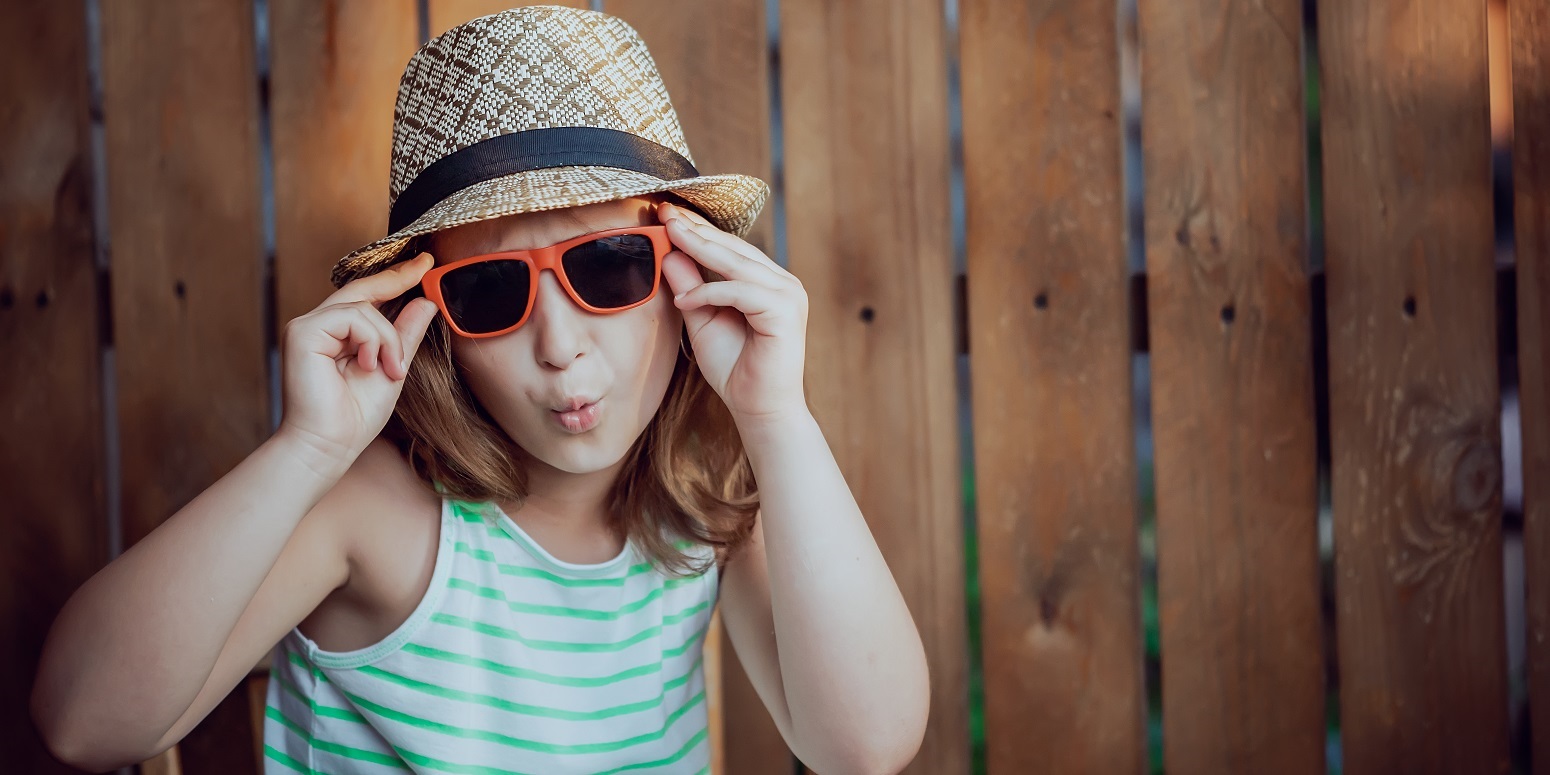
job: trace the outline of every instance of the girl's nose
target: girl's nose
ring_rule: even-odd
[[[539,363],[558,369],[568,368],[569,364],[584,354],[583,310],[570,298],[552,271],[540,272],[534,308],[526,325],[534,330],[535,356]]]

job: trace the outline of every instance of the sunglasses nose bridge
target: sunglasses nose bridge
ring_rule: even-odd
[[[545,266],[535,263],[537,271],[536,286],[533,299],[533,309],[529,314],[537,314],[541,310],[546,308],[553,310],[558,302],[565,302],[559,308],[571,307],[575,311],[581,310],[581,302],[567,287],[569,278],[564,278],[562,269],[557,259],[553,264]],[[546,295],[550,299],[545,301]]]

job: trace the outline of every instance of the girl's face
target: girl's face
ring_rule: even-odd
[[[539,463],[573,475],[601,471],[618,463],[654,416],[664,396],[678,358],[682,319],[663,280],[655,296],[643,305],[618,313],[596,314],[585,311],[568,296],[551,270],[540,275],[534,308],[524,326],[500,337],[471,339],[452,334],[452,353],[470,389],[506,433]],[[485,253],[543,247],[581,235],[613,228],[657,223],[653,199],[637,198],[506,217],[459,226],[436,234],[431,247],[438,265]],[[576,404],[591,404],[575,412]]]

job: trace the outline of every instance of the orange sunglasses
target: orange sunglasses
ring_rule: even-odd
[[[584,310],[595,313],[611,313],[629,310],[654,298],[660,284],[662,259],[673,247],[662,224],[618,228],[587,234],[548,247],[471,256],[428,271],[420,281],[425,296],[436,304],[456,333],[469,338],[497,337],[517,329],[527,321],[534,306],[541,271],[551,269],[569,296]]]

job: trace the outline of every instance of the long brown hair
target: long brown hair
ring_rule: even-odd
[[[675,546],[675,539],[711,547],[718,565],[748,540],[760,502],[752,469],[729,411],[685,352],[690,348],[685,340],[660,407],[627,453],[609,499],[610,526],[617,536],[632,542],[661,570],[678,575],[703,573],[710,565]],[[437,315],[414,357],[400,398],[383,434],[403,451],[417,475],[427,485],[440,484],[441,496],[478,503],[489,501],[524,502],[528,493],[525,469],[531,458],[497,423],[459,377],[449,326]],[[391,320],[414,296],[413,292],[383,306],[382,312]],[[404,252],[412,257],[429,246],[423,239]],[[674,195],[665,198],[691,210],[693,206]],[[723,279],[702,267],[702,275],[711,280]]]

